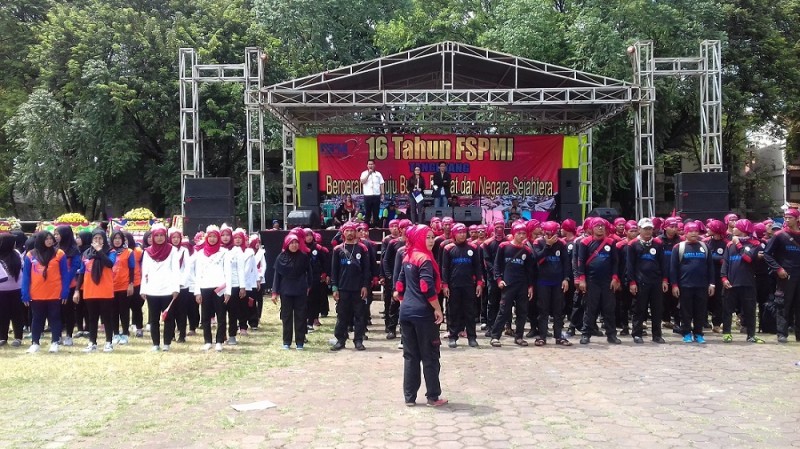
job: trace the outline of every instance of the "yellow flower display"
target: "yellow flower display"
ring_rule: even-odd
[[[141,207],[140,208],[136,208],[129,211],[124,214],[123,217],[125,220],[138,221],[153,220],[155,217],[154,213],[147,208]]]

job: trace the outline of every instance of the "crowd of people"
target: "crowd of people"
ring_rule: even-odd
[[[796,340],[800,340],[800,244],[799,210],[787,209],[783,223],[754,223],[730,213],[724,220],[682,221],[676,217],[633,220],[590,217],[579,226],[572,220],[556,221],[517,220],[508,227],[504,221],[468,227],[448,217],[431,219],[430,225],[415,225],[408,219],[392,220],[382,242],[370,241],[366,222],[344,221],[328,249],[316,231],[299,228],[290,230],[272,264],[271,300],[280,304],[283,349],[304,349],[307,333],[317,329],[328,310],[330,293],[337,307],[331,351],[341,351],[351,339],[356,350],[365,350],[373,291],[382,287],[385,338],[397,339],[405,359],[404,394],[407,405],[414,405],[421,381],[420,364],[426,377],[428,405],[444,404],[438,379],[441,338],[453,349],[463,337],[470,347],[479,347],[477,329],[484,331],[491,347],[500,347],[505,335],[518,346],[546,346],[551,337],[556,345],[571,346],[570,338],[580,333],[580,344],[589,344],[593,336],[604,336],[610,344],[620,344],[622,335],[641,345],[648,334],[653,343],[665,344],[662,328],[681,334],[683,342],[704,344],[706,330],[722,334],[722,342],[733,341],[732,320],[736,316],[747,342],[765,343],[759,335],[770,301],[774,308],[778,343],[786,343],[793,324]],[[0,345],[8,343],[9,322],[13,324],[12,346],[21,346],[23,327],[30,322],[31,342],[28,352],[39,352],[46,320],[51,332],[50,353],[72,344],[75,331],[89,337],[85,352],[98,352],[98,326],[103,323],[106,353],[128,343],[129,331],[143,337],[143,306],[146,300],[152,351],[169,351],[173,340],[180,342],[202,329],[204,351],[237,344],[236,336],[257,328],[262,312],[267,262],[258,234],[249,235],[242,229],[210,226],[191,241],[177,230],[155,224],[139,246],[127,232],[97,230],[75,236],[67,225],[27,238],[19,233],[0,234]],[[446,334],[439,332],[446,316]]]
[[[29,238],[19,231],[0,234],[0,345],[21,346],[24,330],[29,326],[31,342],[28,353],[39,353],[46,322],[50,331],[49,353],[59,352],[59,346],[74,346],[74,337],[88,337],[87,353],[97,352],[99,327],[102,322],[105,340],[101,351],[112,352],[116,346],[128,344],[131,331],[138,337],[144,337],[145,328],[149,329],[153,351],[169,351],[173,341],[182,342],[202,328],[204,343],[201,349],[223,351],[223,344],[237,345],[236,336],[258,326],[262,311],[262,288],[266,271],[265,253],[257,234],[249,235],[243,229],[211,226],[192,243],[180,231],[157,224],[144,235],[142,244],[137,244],[132,234],[119,230],[110,235],[102,228],[75,234],[70,226],[58,226],[54,233],[42,231]],[[217,324],[216,336],[212,338],[212,318]],[[146,301],[148,317],[146,328],[143,313]],[[13,338],[9,344],[9,328],[13,323]]]

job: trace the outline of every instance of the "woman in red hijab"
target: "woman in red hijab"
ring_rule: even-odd
[[[152,351],[168,351],[175,334],[175,317],[178,307],[176,303],[181,287],[181,276],[180,259],[177,251],[167,239],[167,230],[163,225],[157,224],[152,229],[153,244],[144,250],[142,262],[142,273],[141,296],[148,304],[148,312],[151,336],[153,344]],[[164,335],[164,346],[160,347],[160,319],[163,312],[165,316]]]
[[[431,251],[434,245],[434,231],[429,227],[424,225],[412,226],[406,231],[407,249],[395,288],[394,298],[401,302],[399,316],[403,341],[404,361],[404,378],[403,387],[406,406],[414,406],[421,382],[420,363],[425,377],[427,405],[435,407],[444,405],[449,401],[441,397],[441,388],[439,379],[440,365],[440,340],[438,326],[444,319],[438,299],[438,294],[441,288],[441,278],[438,266]]]

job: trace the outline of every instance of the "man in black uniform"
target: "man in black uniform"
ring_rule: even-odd
[[[365,323],[368,288],[370,284],[370,257],[368,248],[362,243],[358,242],[356,236],[356,227],[354,223],[346,223],[341,227],[346,241],[335,247],[332,256],[331,283],[337,310],[337,321],[334,334],[337,341],[330,349],[336,351],[343,349],[348,338],[348,326],[350,322],[354,323],[354,341],[356,350],[364,350]]]
[[[396,258],[399,249],[405,246],[406,241],[405,232],[412,224],[410,220],[404,219],[399,221],[398,226],[398,237],[389,242],[382,254],[381,268],[383,277],[386,279],[384,287],[388,292],[391,298],[393,292],[395,279],[393,279],[394,275]],[[391,301],[385,319],[385,325],[386,339],[391,340],[396,338],[397,331],[397,327],[399,323],[399,309],[400,303],[396,301]]]
[[[669,285],[664,266],[663,248],[661,240],[653,237],[654,227],[652,220],[648,218],[643,218],[637,223],[641,234],[627,246],[626,269],[629,284],[628,288],[633,298],[633,329],[632,334],[634,342],[638,344],[643,344],[643,329],[649,305],[652,325],[652,341],[656,343],[665,343],[660,325],[663,313],[663,294],[668,291]]]
[[[494,347],[501,347],[500,335],[505,324],[512,316],[512,307],[516,309],[515,345],[525,346],[529,345],[523,338],[528,306],[533,297],[533,282],[534,268],[533,255],[529,246],[525,244],[527,233],[525,224],[518,223],[512,226],[513,240],[501,243],[498,249],[494,265],[495,282],[501,291],[500,310],[492,327],[490,344]]]
[[[388,226],[390,234],[386,235],[381,242],[381,265],[383,265],[383,256],[385,253],[388,245],[390,241],[399,237],[399,220],[397,219],[390,220]],[[379,281],[380,285],[384,286],[383,293],[383,297],[384,307],[381,313],[385,319],[392,301],[391,294],[392,287],[387,284],[387,278],[385,277],[383,267],[381,267]]]
[[[493,235],[482,243],[481,247],[488,288],[488,292],[485,304],[480,305],[485,309],[486,321],[486,325],[480,327],[486,330],[486,337],[491,337],[491,328],[496,320],[499,309],[501,290],[494,281],[495,277],[494,272],[494,261],[500,244],[506,240],[504,231],[505,223],[503,219],[496,219],[493,224]]]
[[[447,300],[447,324],[449,335],[449,348],[456,348],[460,330],[465,328],[469,346],[478,347],[475,327],[476,309],[476,298],[481,295],[483,287],[483,280],[480,256],[477,247],[467,242],[467,228],[461,222],[452,226],[453,242],[446,245],[442,251],[442,289]]]

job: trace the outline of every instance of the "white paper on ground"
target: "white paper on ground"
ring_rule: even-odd
[[[242,412],[242,411],[246,411],[263,410],[276,407],[277,405],[267,400],[244,404],[232,404],[231,407],[235,410]]]

